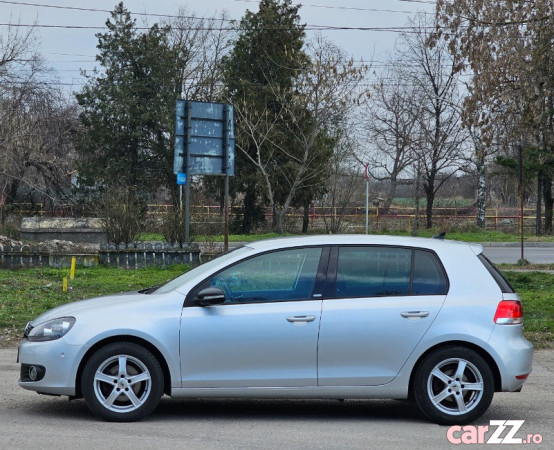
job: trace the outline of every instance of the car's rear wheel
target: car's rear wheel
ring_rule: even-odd
[[[487,362],[473,350],[463,347],[448,347],[436,351],[426,356],[416,370],[413,385],[413,395],[418,406],[422,413],[432,420],[442,425],[464,424],[474,421],[485,412],[491,403],[494,392],[494,379],[492,371]]]
[[[157,359],[150,351],[136,344],[127,342],[109,344],[97,350],[87,362],[84,368],[81,383],[82,393],[88,406],[93,413],[105,420],[112,421],[133,421],[141,419],[149,414],[156,408],[163,393],[163,372]]]

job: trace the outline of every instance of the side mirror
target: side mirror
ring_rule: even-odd
[[[224,291],[219,288],[215,287],[209,287],[202,290],[198,293],[196,298],[195,303],[201,306],[209,306],[216,305],[224,303],[226,298]]]

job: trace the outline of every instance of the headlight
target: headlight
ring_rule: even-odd
[[[38,325],[29,332],[28,339],[31,341],[46,341],[55,340],[61,338],[71,329],[75,322],[75,318],[71,317],[63,317],[48,321]]]

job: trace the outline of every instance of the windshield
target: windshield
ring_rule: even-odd
[[[185,273],[156,289],[153,293],[158,294],[163,294],[172,291],[203,273],[209,274],[214,267],[218,266],[228,260],[234,259],[238,256],[243,256],[251,252],[253,248],[244,246],[246,247],[239,247],[228,252],[212,260],[198,266]]]

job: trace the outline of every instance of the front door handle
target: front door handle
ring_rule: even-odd
[[[427,311],[408,311],[406,312],[402,312],[400,313],[403,318],[412,319],[424,318],[429,316],[429,312]]]
[[[316,319],[314,315],[304,315],[302,316],[287,316],[286,320],[291,323],[297,323],[301,324],[303,323],[312,322]]]

